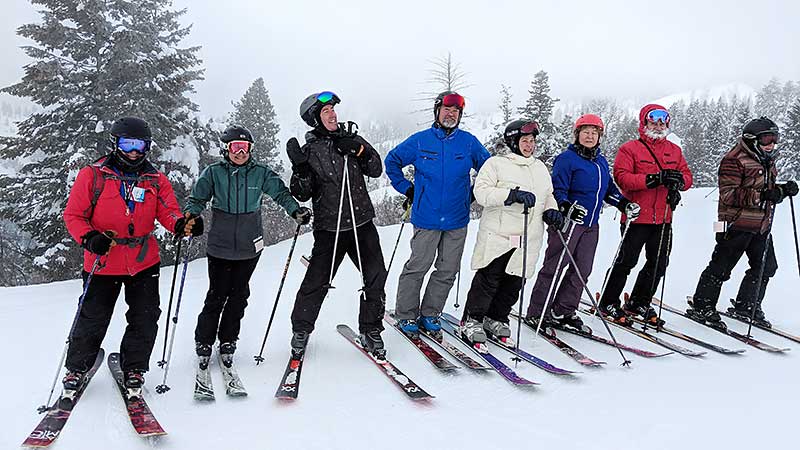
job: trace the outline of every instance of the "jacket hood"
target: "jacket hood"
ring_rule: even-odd
[[[639,127],[638,129],[640,138],[644,140],[649,143],[653,143],[655,141],[650,138],[645,134],[646,118],[647,114],[654,110],[661,109],[668,110],[664,106],[657,104],[647,104],[640,110],[639,117]]]
[[[521,166],[528,166],[533,164],[538,159],[533,155],[529,157],[525,157],[521,155],[514,153],[508,153],[501,156],[506,158],[515,164]]]

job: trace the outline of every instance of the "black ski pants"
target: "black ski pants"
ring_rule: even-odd
[[[465,304],[462,320],[466,320],[468,316],[481,322],[485,316],[504,323],[509,323],[509,314],[513,306],[519,299],[519,295],[522,284],[522,277],[508,274],[505,270],[508,263],[515,250],[511,250],[493,260],[490,264],[476,271]]]
[[[736,303],[749,306],[755,304],[760,305],[763,299],[767,285],[770,279],[776,273],[778,266],[770,233],[760,234],[751,232],[735,230],[729,230],[716,234],[716,244],[709,263],[701,274],[693,299],[707,301],[709,305],[716,306],[720,293],[722,284],[730,278],[731,272],[743,255],[747,255],[749,267],[746,271],[741,283],[737,296]],[[758,277],[765,250],[766,254],[762,281],[758,290]]]
[[[630,296],[630,303],[637,306],[649,306],[659,281],[666,271],[668,265],[672,242],[672,231],[670,222],[665,224],[631,224],[629,229],[622,243],[618,257],[613,263],[604,294],[600,303],[601,308],[612,303],[620,307],[620,297],[624,288],[629,274],[637,264],[642,248],[645,250],[646,262],[638,275]],[[620,231],[624,231],[623,224]]]
[[[328,292],[332,257],[334,260],[333,274],[335,275],[345,255],[358,267],[358,260],[353,229],[340,232],[335,256],[333,253],[336,232],[321,230],[313,230],[314,240],[311,259],[297,295],[291,317],[293,331],[301,331],[312,332],[323,302]],[[357,227],[358,240],[362,261],[364,291],[360,294],[359,331],[364,332],[376,329],[383,330],[382,322],[385,306],[385,296],[384,287],[387,275],[377,230],[373,223],[370,221]]]
[[[123,285],[125,289],[125,301],[128,306],[126,314],[127,324],[120,346],[122,371],[136,370],[147,371],[152,350],[156,339],[160,314],[159,281],[160,268],[157,264],[132,276],[126,275],[94,275],[91,280],[70,342],[65,365],[68,370],[85,372],[92,366],[102,343],[110,323],[116,302]],[[85,284],[89,274],[84,271],[83,278]]]
[[[233,342],[238,340],[241,324],[250,294],[249,281],[260,257],[260,253],[255,258],[240,260],[231,260],[219,258],[208,255],[207,259],[209,279],[209,289],[206,296],[203,308],[198,317],[195,333],[195,342],[212,346],[218,337],[220,343]]]

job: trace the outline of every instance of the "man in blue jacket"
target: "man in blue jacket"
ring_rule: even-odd
[[[475,136],[458,128],[464,110],[464,98],[455,92],[445,91],[437,96],[434,103],[434,122],[431,128],[415,133],[388,153],[385,161],[386,173],[397,191],[406,195],[407,201],[412,204],[411,221],[415,228],[411,244],[411,256],[405,264],[398,283],[396,306],[396,315],[401,329],[408,334],[417,334],[421,325],[426,331],[436,334],[440,333],[439,317],[459,269],[466,236],[471,200],[471,170],[478,171],[490,155]],[[431,275],[421,303],[420,294],[424,278],[435,260],[435,269]],[[414,166],[414,182],[407,181],[402,169],[409,164]]]

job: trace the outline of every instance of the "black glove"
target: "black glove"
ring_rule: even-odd
[[[670,209],[674,211],[677,207],[681,200],[681,195],[679,191],[675,190],[669,190],[667,196],[667,204],[669,205]]]
[[[402,204],[403,209],[406,210],[413,204],[414,196],[414,184],[412,183],[410,187],[406,190],[405,195],[405,199]]]
[[[343,137],[335,140],[335,145],[336,149],[341,155],[346,156],[351,156],[360,157],[366,153],[364,144],[358,139],[354,137]]]
[[[562,214],[568,219],[578,224],[582,225],[584,222],[583,220],[587,214],[587,209],[577,203],[577,202],[572,203],[565,201],[560,204],[560,209]]]
[[[80,245],[92,253],[98,255],[106,255],[110,250],[113,240],[108,236],[95,230],[92,230],[81,237],[82,243]]]
[[[526,191],[520,190],[518,186],[514,189],[510,190],[509,194],[507,198],[504,203],[507,207],[513,203],[518,203],[523,204],[527,208],[531,208],[535,206],[536,201],[536,197],[533,193]]]
[[[312,212],[309,208],[301,206],[292,214],[292,216],[296,222],[300,225],[307,225],[310,221],[312,216]]]
[[[618,210],[626,215],[629,220],[634,221],[637,219],[640,214],[640,205],[623,198],[624,199],[620,200],[617,206]]]
[[[544,223],[557,229],[562,229],[565,223],[565,219],[561,212],[555,209],[549,209],[543,212],[543,219]]]
[[[187,217],[182,217],[177,220],[173,231],[176,236],[181,238],[188,235],[195,236],[199,236],[203,234],[204,230],[203,218],[199,216],[190,215]]]
[[[787,196],[792,197],[798,194],[799,191],[797,183],[793,181],[789,181],[780,185],[782,192],[783,190],[784,197]]]
[[[777,185],[771,189],[766,189],[762,191],[761,196],[762,200],[771,202],[777,204],[782,202],[785,196],[781,185]]]
[[[656,188],[662,184],[661,173],[656,173],[652,174],[647,174],[645,179],[647,188],[652,189]]]
[[[299,144],[298,140],[294,137],[293,137],[288,140],[286,146],[287,154],[292,164],[293,168],[300,166],[307,165],[309,156],[307,150],[304,150]]]
[[[678,170],[672,169],[663,169],[660,174],[661,181],[664,186],[671,190],[681,190],[685,187],[685,183],[683,173]]]

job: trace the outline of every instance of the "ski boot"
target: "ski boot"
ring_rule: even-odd
[[[218,351],[220,360],[223,365],[228,368],[232,367],[233,363],[233,355],[236,349],[236,342],[227,342],[225,343],[220,343]]]
[[[401,331],[408,336],[412,338],[417,338],[419,335],[419,327],[417,321],[412,319],[401,319],[397,321],[397,328]]]
[[[627,326],[631,326],[632,322],[624,310],[615,304],[614,303],[603,306],[601,304],[599,312],[602,317],[606,320],[622,325]]]
[[[212,351],[212,345],[204,344],[198,342],[196,345],[196,352],[198,360],[196,371],[194,394],[194,399],[200,401],[207,401],[214,400],[213,386],[209,370],[209,364]]]
[[[440,320],[438,316],[420,316],[417,320],[417,324],[419,328],[424,330],[428,334],[438,339],[442,336]]]
[[[546,331],[553,328],[557,328],[561,325],[553,319],[550,313],[544,315],[541,326],[540,331]],[[539,327],[538,326],[539,320],[535,317],[527,317],[522,320],[531,327],[535,329]]]
[[[592,331],[590,327],[586,326],[576,312],[572,311],[573,312],[560,315],[552,314],[551,320],[555,323],[554,328],[561,328],[570,331],[574,331],[591,335]],[[547,321],[542,325],[547,325]],[[548,318],[549,314],[544,317]]]
[[[658,314],[652,306],[648,305],[638,305],[628,300],[621,308],[629,315],[634,316],[638,316],[649,326],[659,328],[666,324],[664,320],[659,318]]]
[[[381,336],[381,331],[377,329],[375,329],[361,333],[359,336],[359,342],[365,350],[377,360],[385,360],[386,355],[386,351],[384,347],[384,343]]]
[[[466,321],[461,324],[459,332],[463,338],[477,350],[481,352],[485,352],[489,350],[486,347],[486,341],[487,337],[483,326],[483,322],[470,317]]]
[[[686,313],[687,317],[698,322],[723,331],[727,330],[727,325],[722,320],[719,314],[716,310],[715,302],[709,299],[692,298],[691,307],[687,308]]]
[[[492,319],[485,315],[482,326],[484,331],[487,336],[492,336],[501,343],[512,348],[515,344],[511,338],[511,330],[508,324]]]
[[[62,378],[63,388],[59,402],[59,409],[68,410],[73,406],[75,397],[77,393],[84,381],[85,373],[78,371],[68,370],[63,379]]]
[[[308,341],[309,333],[304,331],[294,331],[291,341],[291,350],[293,359],[301,359],[304,354]]]
[[[142,394],[142,389],[144,384],[144,380],[143,371],[139,370],[129,370],[124,373],[124,385],[127,391],[127,395],[128,399],[140,398]]]
[[[751,309],[748,304],[742,302],[738,302],[732,299],[731,302],[733,306],[728,308],[728,313],[740,320],[746,322],[750,322],[751,316],[751,312],[753,319],[753,324],[765,328],[771,328],[771,323],[767,320],[763,311],[758,304],[754,313],[752,313]]]
[[[196,353],[198,357],[198,367],[202,370],[207,370],[208,366],[212,352],[212,345],[203,344],[198,342],[196,345]]]

